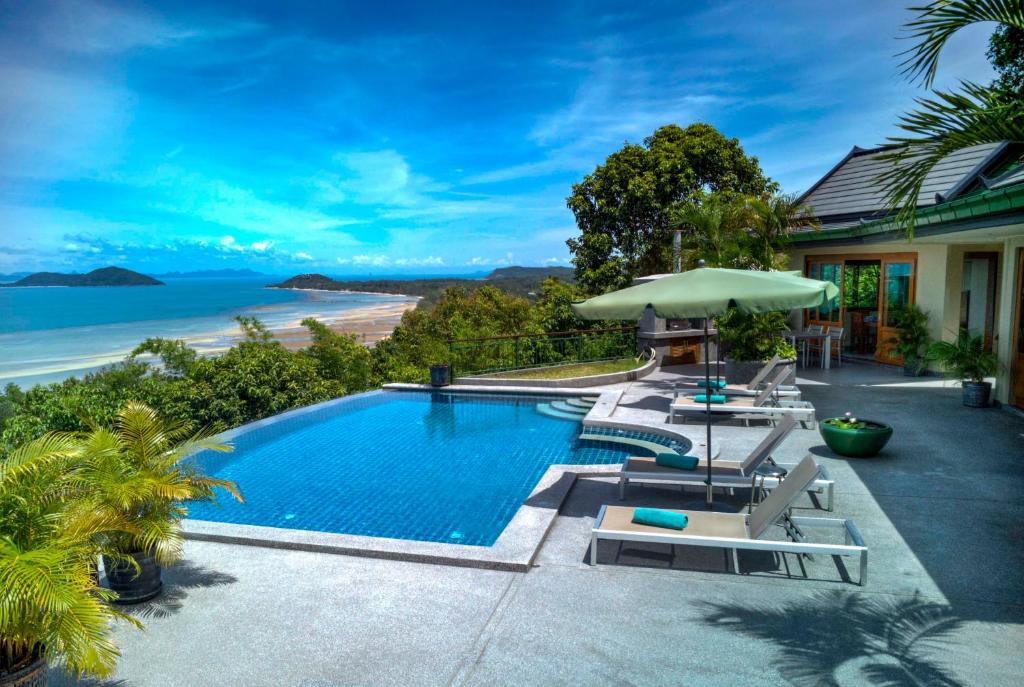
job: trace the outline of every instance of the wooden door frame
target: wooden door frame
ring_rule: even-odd
[[[918,252],[892,252],[890,253],[843,253],[804,255],[804,274],[809,276],[811,263],[839,263],[841,267],[838,302],[839,308],[839,326],[845,326],[845,275],[847,262],[866,261],[878,262],[880,266],[878,296],[878,312],[879,316],[875,358],[878,362],[895,365],[902,364],[902,360],[890,358],[880,358],[879,353],[883,340],[881,332],[884,322],[884,298],[885,262],[911,262],[911,277],[908,303],[916,303],[916,286],[918,274]],[[836,323],[810,319],[809,310],[805,309],[804,324],[812,323],[832,326]]]
[[[986,309],[983,330],[983,337],[987,351],[991,351],[995,349],[994,341],[996,333],[995,324],[998,302],[998,279],[1001,253],[997,251],[969,251],[964,254],[964,260],[985,259],[989,260],[989,269],[986,287]]]
[[[1019,396],[1016,391],[1018,386],[1024,387],[1024,365],[1020,364],[1021,327],[1024,326],[1024,248],[1018,248],[1015,258],[1016,272],[1012,324],[1012,338],[1010,352],[1009,389],[1008,400],[1011,405],[1024,408],[1024,390]]]

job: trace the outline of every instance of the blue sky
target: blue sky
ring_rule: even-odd
[[[572,185],[626,140],[639,141],[662,124],[707,121],[739,141],[789,193],[804,190],[855,145],[876,145],[893,132],[894,119],[920,92],[899,77],[900,25],[908,16],[900,3],[863,0],[816,2],[424,3],[158,3],[0,2],[0,271],[45,269],[82,270],[113,263],[151,272],[244,266],[274,273],[461,272],[505,264],[568,264],[564,241],[576,232],[564,201]],[[943,58],[939,86],[958,78],[990,79],[984,55],[989,26],[959,35]]]

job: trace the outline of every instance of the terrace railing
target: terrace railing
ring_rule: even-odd
[[[464,376],[519,369],[550,366],[579,362],[590,362],[635,356],[637,352],[637,327],[625,327],[487,337],[453,340],[449,341],[453,376]]]

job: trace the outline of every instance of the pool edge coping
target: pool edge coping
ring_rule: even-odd
[[[517,572],[526,572],[531,568],[565,499],[579,476],[593,477],[618,475],[618,466],[594,465],[552,464],[545,472],[492,546],[476,546],[378,537],[187,519],[182,524],[184,538],[191,540],[357,556],[381,559]]]

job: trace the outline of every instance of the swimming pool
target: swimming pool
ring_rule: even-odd
[[[604,442],[579,441],[581,422],[543,415],[537,407],[553,397],[379,391],[346,398],[242,429],[232,440],[236,450],[229,454],[200,453],[196,460],[211,474],[237,482],[247,502],[241,505],[224,497],[219,504],[190,504],[188,517],[198,520],[472,546],[489,546],[493,544],[551,464],[616,464],[639,449]],[[684,451],[690,446],[646,434],[641,438]]]

